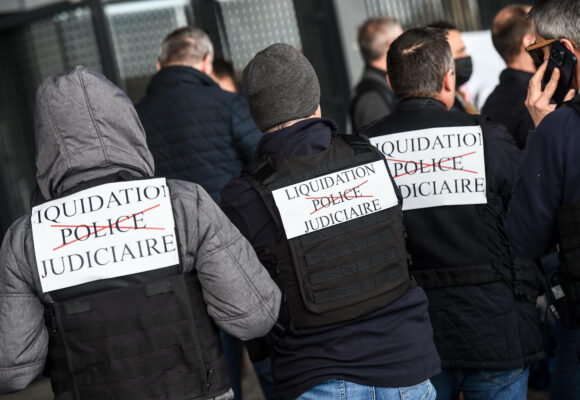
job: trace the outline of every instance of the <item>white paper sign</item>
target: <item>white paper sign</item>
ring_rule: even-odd
[[[397,205],[398,201],[386,167],[384,161],[378,161],[339,171],[272,191],[274,199],[281,216],[284,228],[288,239],[310,233],[390,208]]]
[[[31,219],[36,261],[43,292],[74,286],[93,281],[138,273],[178,264],[179,260],[174,221],[168,187],[164,178],[111,183],[88,189],[63,198],[53,200],[33,208]]]
[[[480,126],[434,128],[393,134],[370,138],[371,142],[385,155],[392,175],[403,196],[403,210],[410,210],[431,207],[487,203],[483,136]]]

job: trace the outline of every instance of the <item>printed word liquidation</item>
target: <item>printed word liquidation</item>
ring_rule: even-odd
[[[323,229],[393,207],[398,203],[384,160],[370,163],[335,172],[306,181],[301,182],[273,191],[273,195],[281,216],[286,233],[288,239]]]
[[[401,137],[396,140],[391,140],[381,141],[377,146],[385,156],[390,157],[403,154],[442,149],[453,149],[470,148],[483,145],[481,131],[477,132],[449,132],[436,135],[416,135],[419,131],[405,133],[409,137]],[[443,129],[448,128],[435,128],[432,130]],[[433,131],[430,129],[424,131]]]
[[[341,171],[292,186],[284,189],[288,201],[302,196],[306,197],[327,189],[331,189],[337,185],[348,183],[357,179],[364,178],[371,174],[375,174],[374,164],[368,164],[363,166]]]
[[[62,199],[54,204],[46,208],[38,207],[33,215],[33,223],[44,223],[45,220],[55,223],[59,223],[60,219],[64,217],[73,217],[115,207],[129,205],[147,200],[154,200],[167,197],[166,186],[162,185],[140,187],[136,186],[117,189],[106,194],[102,195],[88,195],[84,197],[70,200]]]

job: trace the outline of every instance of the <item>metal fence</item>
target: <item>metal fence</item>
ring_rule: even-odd
[[[477,30],[481,29],[481,21],[480,17],[479,6],[476,0],[364,0],[366,10],[369,17],[387,15],[395,18],[403,27],[408,28],[425,25],[438,21],[445,20],[453,23],[461,30]]]
[[[235,69],[241,70],[257,52],[274,43],[285,42],[301,50],[302,46],[294,7],[293,0],[239,0],[235,1],[218,1],[225,30],[224,34],[221,40],[226,53],[233,63]]]
[[[135,103],[144,96],[147,84],[156,71],[156,64],[162,41],[167,34],[176,28],[193,23],[191,5],[188,0],[164,0],[162,1],[140,1],[107,5],[104,9],[107,19],[114,51],[113,55],[119,71],[120,86]]]

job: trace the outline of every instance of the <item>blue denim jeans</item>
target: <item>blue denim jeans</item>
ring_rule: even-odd
[[[407,387],[393,388],[375,387],[362,385],[340,379],[330,379],[318,385],[301,395],[298,400],[436,400],[436,393],[432,384],[427,380],[417,385]]]
[[[431,379],[431,380],[437,391],[437,400],[459,400],[459,392],[463,392],[465,400],[526,400],[527,396],[527,384],[529,372],[529,367],[524,368],[507,370],[477,370],[445,368],[442,372]]]

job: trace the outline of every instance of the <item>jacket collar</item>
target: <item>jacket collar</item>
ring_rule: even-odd
[[[427,108],[436,109],[440,109],[446,111],[448,111],[444,104],[440,101],[433,98],[421,97],[412,97],[401,100],[396,106],[395,112],[396,111],[410,110]]]
[[[382,83],[387,87],[389,87],[387,81],[386,76],[387,72],[369,65],[366,65],[363,74],[363,79],[372,79]]]
[[[218,87],[211,77],[200,71],[194,68],[185,66],[169,66],[163,68],[154,75],[147,89],[147,92],[154,91],[161,87],[170,86],[178,86],[182,84],[188,84],[206,86],[214,86]]]
[[[262,157],[270,154],[280,156],[305,156],[315,154],[325,150],[330,146],[332,134],[338,132],[338,127],[334,121],[322,118],[309,118],[277,131],[265,134],[259,142],[257,152],[258,156]]]
[[[519,82],[527,86],[529,81],[534,74],[529,72],[514,69],[510,68],[506,68],[501,72],[500,77],[500,82],[503,83],[514,81]]]

